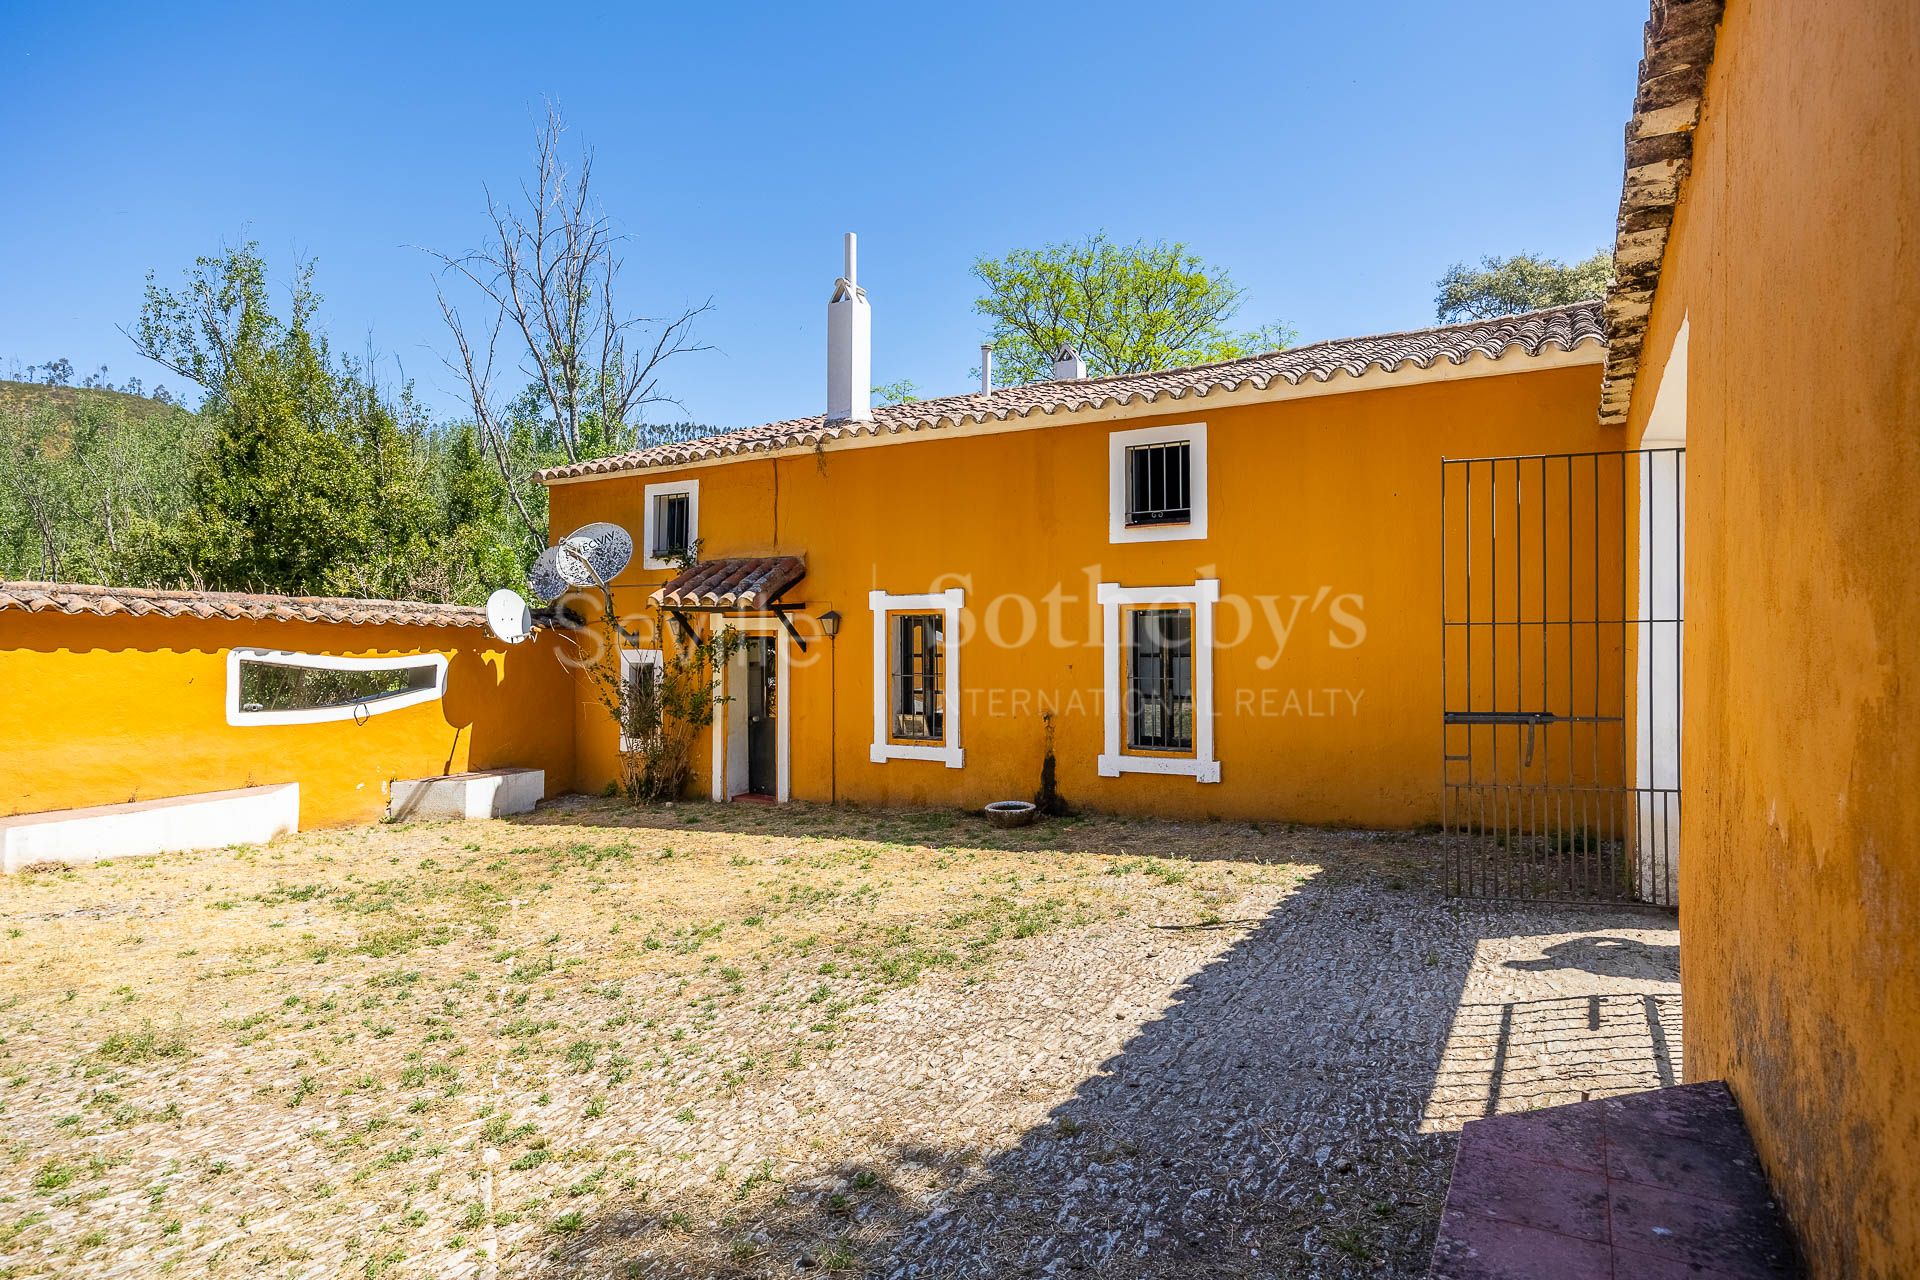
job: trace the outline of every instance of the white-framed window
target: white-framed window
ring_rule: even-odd
[[[623,709],[631,715],[637,682],[644,679],[658,684],[662,674],[663,655],[661,649],[624,649],[620,650],[620,676],[623,687]],[[635,743],[627,734],[628,725],[622,722],[620,744],[622,752],[634,749]]]
[[[1098,774],[1110,777],[1132,772],[1190,776],[1203,783],[1220,782],[1220,765],[1214,754],[1213,617],[1219,594],[1218,579],[1202,579],[1188,586],[1124,587],[1112,582],[1099,584],[1097,598],[1102,609],[1104,662],[1104,749],[1098,760]]]
[[[644,567],[649,570],[676,568],[680,557],[685,556],[698,540],[699,480],[686,480],[645,485],[642,523]]]
[[[868,594],[874,629],[874,730],[870,758],[877,763],[893,760],[926,760],[943,762],[949,768],[963,768],[958,691],[960,687],[960,613],[964,603],[964,590],[958,587],[937,593],[896,595],[876,590]]]
[[[1110,543],[1171,541],[1205,539],[1208,523],[1207,426],[1202,422],[1111,432],[1109,438],[1110,466]]]
[[[443,697],[445,689],[448,658],[439,653],[389,657],[350,657],[253,648],[235,648],[227,654],[226,717],[230,725],[287,725],[364,718]]]

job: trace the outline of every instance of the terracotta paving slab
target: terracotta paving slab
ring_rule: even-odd
[[[1705,1082],[1491,1118],[1464,1127],[1432,1263],[1431,1280],[1659,1280],[1682,1276],[1741,1280],[1801,1275],[1796,1253],[1760,1167],[1737,1105],[1723,1082]]]

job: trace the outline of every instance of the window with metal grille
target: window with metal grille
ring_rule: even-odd
[[[1131,526],[1188,523],[1191,519],[1191,441],[1130,446],[1127,450],[1128,497],[1127,524]]]
[[[889,682],[892,691],[891,734],[896,741],[944,741],[944,615],[937,613],[901,613],[890,615],[891,631]]]
[[[1188,753],[1194,750],[1194,704],[1192,647],[1192,611],[1188,607],[1138,608],[1128,612],[1127,749],[1151,752]]]
[[[659,495],[655,498],[656,505],[653,525],[655,534],[652,556],[657,559],[685,556],[690,547],[691,495],[682,492]]]

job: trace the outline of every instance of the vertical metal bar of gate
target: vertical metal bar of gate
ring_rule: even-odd
[[[1684,448],[1442,460],[1440,555],[1442,618],[1442,805],[1449,889],[1454,895],[1564,901],[1635,901],[1674,906],[1678,838],[1684,521]]]

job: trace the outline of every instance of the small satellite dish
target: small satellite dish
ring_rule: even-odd
[[[487,616],[489,629],[495,637],[510,645],[525,642],[533,633],[533,621],[530,606],[518,593],[507,587],[492,592],[487,603]]]
[[[563,549],[557,558],[556,567],[561,576],[574,587],[592,587],[608,583],[629,564],[634,548],[631,536],[621,526],[606,522],[594,522],[577,529],[557,545]]]
[[[539,599],[547,601],[557,601],[570,590],[569,582],[560,569],[562,549],[559,545],[544,550],[528,569],[527,579],[530,592]]]

